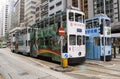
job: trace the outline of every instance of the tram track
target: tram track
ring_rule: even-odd
[[[112,78],[113,79],[119,79],[120,77],[119,73],[120,75],[120,70],[118,69],[111,69],[111,67],[99,65],[97,65],[85,63],[85,64],[87,67],[87,71],[91,71],[92,73],[84,73],[78,72],[77,68],[76,67],[78,66],[74,66],[74,69],[76,69],[71,72],[65,72],[65,74],[69,75],[73,74],[74,75],[80,75],[90,77],[90,79],[97,79],[102,77],[102,79],[105,79],[103,78],[107,79],[105,77],[108,76]],[[55,63],[43,60],[37,59],[38,58],[33,58],[21,55],[17,54],[13,54],[23,58],[28,61],[31,62],[37,66],[40,66],[45,68],[50,69],[51,66],[54,67],[58,66],[60,64],[55,64]],[[99,75],[95,76],[97,75],[93,73],[96,73]],[[117,61],[118,63],[118,60]]]
[[[88,70],[98,72],[103,74],[107,74],[111,76],[120,77],[120,76],[119,73],[120,75],[120,70],[113,69],[105,67],[102,67],[96,68],[96,66],[92,66],[92,64],[90,67],[90,64],[87,68]]]
[[[116,58],[111,61],[116,61],[113,63],[119,62],[120,64],[120,58]]]
[[[118,68],[114,68],[116,67],[116,65],[118,66],[118,64],[111,64],[110,63],[112,63],[112,61],[109,63],[107,61],[107,64],[105,66],[97,64],[91,64],[85,63],[83,66],[85,66],[84,70],[81,72],[80,68],[81,66],[76,66],[76,69],[72,72],[68,72],[68,73],[77,75],[81,75],[90,77],[90,79],[97,79],[95,78],[104,79],[119,79],[120,77],[119,73],[120,75],[120,70]],[[92,77],[94,78],[91,78]]]
[[[119,75],[120,73],[119,72],[120,72],[120,70],[111,69],[109,67],[104,67],[99,65],[99,66],[96,66],[96,65],[91,65],[91,64],[84,64],[87,65],[87,69],[89,71],[95,72],[95,73],[102,74],[102,75],[99,75],[101,77],[101,76],[106,76],[106,75],[109,75],[109,76],[116,76],[116,77],[120,77],[120,75]],[[25,59],[27,59],[37,65],[37,66],[41,66],[48,69],[50,69],[50,67],[55,67],[58,66],[58,64],[55,64],[53,62],[48,62],[43,60],[40,60],[35,58],[27,57],[26,56],[23,56]],[[99,77],[93,74],[90,73],[80,73],[80,72],[78,72],[76,73],[76,72],[74,72],[74,71],[77,71],[75,70],[73,71],[73,73],[70,72],[71,74],[77,74],[78,75],[88,76],[88,77],[95,77],[95,79],[96,79],[96,77]],[[76,66],[74,66],[74,69],[76,69]],[[105,69],[107,72],[104,72]],[[109,71],[112,71],[112,73],[109,72]],[[22,55],[20,55],[20,58]],[[98,67],[97,69],[96,67]],[[69,73],[69,72],[68,72]],[[114,73],[113,73],[114,72]]]
[[[88,69],[87,71],[89,72],[81,72],[77,71],[71,72],[67,72],[67,74],[73,75],[77,75],[89,77],[91,79],[119,79],[120,78],[117,74],[117,77],[116,75],[112,75],[107,73],[99,72],[94,70]]]
[[[103,69],[107,69],[120,72],[120,70],[118,69],[113,69],[114,67],[116,64],[112,64],[114,65],[106,66],[102,66],[98,65]],[[112,66],[113,68],[111,68]]]
[[[96,69],[92,67],[86,67],[86,70],[82,71],[81,70],[77,68],[77,69],[71,72],[67,72],[67,74],[73,75],[71,74],[78,75],[82,76],[80,75],[85,76],[86,76],[90,78],[91,79],[119,79],[120,78],[119,74],[114,73],[114,74],[107,72],[103,71],[103,69],[99,68],[101,69]],[[102,71],[101,72],[101,70],[102,70]]]

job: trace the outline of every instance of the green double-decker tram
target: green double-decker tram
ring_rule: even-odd
[[[78,10],[68,9],[65,10],[67,11],[51,16],[52,17],[48,17],[36,22],[36,23],[29,27],[30,29],[30,34],[27,34],[30,39],[27,45],[29,45],[30,50],[29,53],[31,56],[36,57],[40,55],[44,56],[49,57],[54,61],[56,61],[60,62],[61,60],[61,40],[62,38],[63,40],[63,44],[62,49],[63,47],[62,53],[67,53],[68,55],[68,63],[71,64],[76,64],[83,63],[85,60],[85,30],[84,17],[84,13]],[[58,30],[61,26],[62,27],[65,29],[65,35],[61,38],[61,36],[59,34]]]

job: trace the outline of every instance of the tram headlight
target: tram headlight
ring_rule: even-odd
[[[80,52],[79,51],[78,56],[81,56],[82,53]]]

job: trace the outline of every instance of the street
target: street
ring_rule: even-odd
[[[53,71],[47,68],[45,68],[41,65],[34,62],[30,60],[29,61],[29,57],[21,56],[17,54],[11,53],[9,50],[5,49],[0,49],[0,73],[3,75],[4,79],[66,79],[64,78],[72,79],[76,79],[72,77],[69,77],[69,76],[62,74],[64,73]],[[31,57],[30,59],[32,59]]]
[[[59,64],[54,63],[38,59],[30,57],[17,54],[10,52],[10,49],[6,48],[2,49],[0,49],[0,73],[3,75],[4,79],[28,79],[26,78],[33,79],[66,79],[64,78],[71,79],[120,79],[120,71],[119,66],[120,68],[120,54],[119,56],[118,54],[116,59],[112,59],[112,61],[108,62],[99,61],[91,60],[87,60],[84,64],[75,66],[73,66],[74,70],[70,72],[59,72],[51,70],[50,68],[53,67],[59,66]]]

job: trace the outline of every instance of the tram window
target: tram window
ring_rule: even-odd
[[[86,29],[90,29],[92,26],[92,20],[88,21],[86,21]]]
[[[104,45],[104,38],[102,36],[102,45]]]
[[[40,38],[40,42],[39,40],[41,46],[44,45],[44,39],[42,38]]]
[[[28,33],[32,32],[31,31],[31,29],[28,29]]]
[[[40,28],[44,28],[44,23],[43,20],[40,24]]]
[[[102,45],[104,45],[104,37],[102,37]],[[107,42],[106,41],[106,36],[105,39],[105,46]]]
[[[45,45],[48,46],[49,44],[49,38],[45,37]]]
[[[28,46],[30,46],[31,41],[29,39],[28,42]]]
[[[15,34],[12,35],[15,36]]]
[[[27,39],[26,41],[26,47],[27,45]]]
[[[21,31],[23,31],[22,35],[23,34],[25,34],[25,29]]]
[[[107,44],[107,45],[111,45],[111,38],[107,38],[107,42],[106,40]]]
[[[94,45],[96,46],[100,46],[100,37],[95,37],[94,40]]]
[[[75,13],[75,21],[78,22],[82,23],[83,21],[82,22],[83,16],[81,14]]]
[[[11,43],[14,45],[15,45],[15,42]]]
[[[62,16],[62,20],[65,21],[66,21],[66,14],[65,14]]]
[[[86,39],[85,35],[84,37],[83,35],[83,45],[85,45]]]
[[[39,22],[38,29],[41,29],[40,23]]]
[[[85,16],[83,14],[83,24],[85,21]]]
[[[69,19],[70,21],[74,21],[74,16],[73,12],[70,12],[69,15]]]
[[[21,34],[23,34],[24,33],[22,29]]]
[[[103,27],[104,23],[103,25],[104,21],[103,18],[102,20],[101,18],[101,24]]]
[[[23,34],[26,34],[27,33],[27,29],[24,29],[23,32]]]
[[[110,27],[110,21],[106,19],[105,22],[106,26],[109,27]]]
[[[32,27],[31,32],[34,32],[34,29]]]
[[[82,45],[82,36],[77,36],[77,45]]]
[[[28,33],[27,32],[27,30],[26,28],[24,32],[26,32],[24,34]]]
[[[86,36],[86,42],[89,42],[89,36]]]
[[[94,24],[94,28],[99,27],[99,23],[98,19],[94,19],[93,26]]]
[[[70,35],[69,38],[69,44],[72,45],[76,45],[76,36],[74,35]]]

